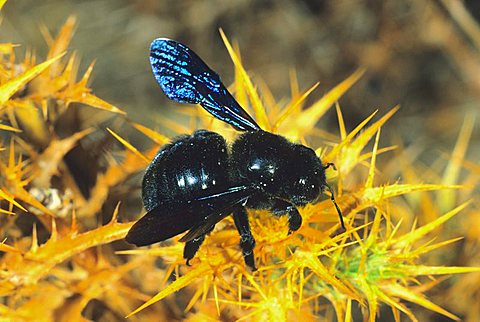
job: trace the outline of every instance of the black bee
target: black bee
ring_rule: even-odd
[[[147,213],[133,225],[126,237],[126,241],[141,247],[162,241],[187,231],[180,241],[185,242],[184,255],[188,265],[207,235],[217,223],[231,213],[240,236],[240,244],[245,262],[252,270],[256,270],[254,255],[255,240],[250,229],[246,208],[257,209],[267,209],[277,216],[288,215],[289,234],[299,229],[303,221],[297,208],[316,201],[324,189],[328,189],[344,228],[341,212],[335,201],[332,189],[326,182],[325,171],[332,163],[323,164],[311,148],[290,142],[284,137],[264,131],[256,123],[237,102],[222,83],[218,75],[213,71],[188,47],[173,40],[161,38],[153,41],[150,50],[150,61],[155,78],[167,96],[174,101],[200,105],[217,118],[243,132],[230,148],[223,137],[217,133],[205,130],[199,130],[190,135],[181,136],[161,149],[148,167],[143,179],[142,192],[143,203]]]

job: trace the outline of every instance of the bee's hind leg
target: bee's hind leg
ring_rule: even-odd
[[[204,241],[205,239],[205,235],[202,235],[198,237],[187,242],[186,243],[184,247],[183,257],[186,259],[186,265],[191,266],[190,261],[193,258],[197,252],[199,248]]]
[[[187,241],[184,247],[183,257],[186,259],[186,265],[191,266],[190,261],[195,255],[204,241],[207,234],[208,234],[214,229],[213,225],[206,233],[199,236],[191,240]]]

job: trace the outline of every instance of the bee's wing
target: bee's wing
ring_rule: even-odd
[[[183,242],[187,242],[206,234],[210,232],[214,227],[216,223],[217,223],[230,214],[231,214],[235,206],[246,202],[248,198],[251,194],[243,198],[236,203],[228,207],[228,211],[224,211],[213,214],[213,213],[209,216],[203,221],[192,227],[188,232],[188,233],[181,237],[179,241]]]
[[[212,230],[215,224],[228,215],[230,213],[221,213],[211,217],[208,221],[204,222],[199,225],[195,226],[188,231],[185,235],[181,237],[180,242],[187,242],[206,234]]]
[[[163,38],[160,38],[153,41],[150,48],[150,61],[155,78],[167,96],[171,99],[180,102],[195,104],[199,104],[217,118],[229,124],[242,131],[256,131],[261,129],[252,118],[238,103],[228,91],[222,83],[218,75],[207,66],[191,49],[184,45],[175,41]]]
[[[206,224],[210,227],[232,212],[233,207],[244,202],[253,194],[255,188],[247,186],[237,186],[227,189],[226,191],[195,199],[186,202],[178,200],[170,200],[162,202],[155,208],[148,212],[133,225],[126,236],[126,241],[137,246],[145,246],[168,239],[193,228],[197,228]]]

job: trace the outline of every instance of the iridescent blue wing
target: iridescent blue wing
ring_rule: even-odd
[[[207,66],[191,49],[184,45],[175,41],[163,38],[160,38],[153,41],[150,48],[150,61],[154,76],[168,98],[180,102],[195,104],[199,104],[217,118],[229,124],[242,131],[256,131],[261,129],[252,118],[237,102],[222,83],[218,75]]]

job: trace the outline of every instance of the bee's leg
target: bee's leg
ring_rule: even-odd
[[[255,244],[255,240],[251,232],[248,219],[247,213],[244,207],[238,206],[233,212],[234,222],[238,231],[240,235],[240,245],[244,259],[245,263],[254,271],[258,270],[255,265],[254,250]]]
[[[302,218],[299,213],[298,209],[292,204],[284,200],[280,199],[276,199],[271,209],[274,215],[281,216],[288,215],[289,229],[289,235],[293,232],[298,230],[301,226],[302,222]]]
[[[186,243],[184,247],[183,257],[186,259],[186,263],[189,267],[190,265],[189,261],[194,257],[198,250],[201,245],[205,239],[205,235],[202,235],[198,237],[187,242]]]
[[[185,260],[186,258],[186,263],[189,267],[190,265],[189,261],[194,257],[202,243],[204,242],[206,234],[208,234],[213,230],[214,226],[212,226],[212,227],[207,233],[186,242],[184,249],[183,256]]]

